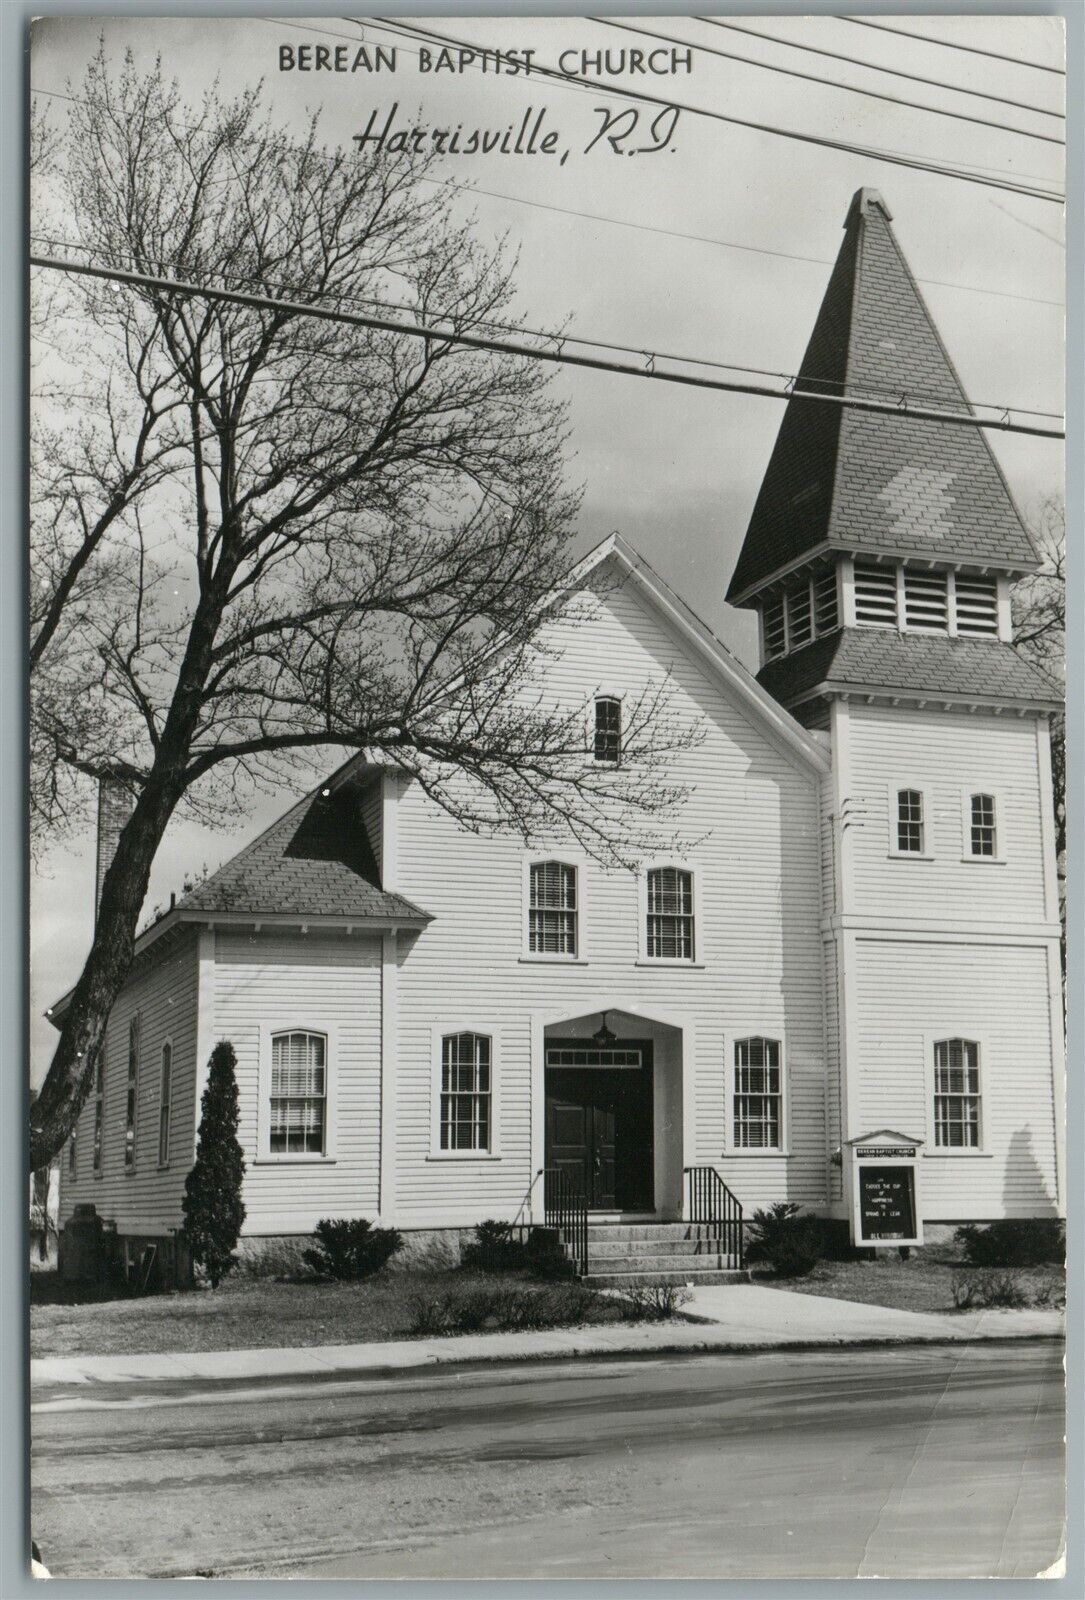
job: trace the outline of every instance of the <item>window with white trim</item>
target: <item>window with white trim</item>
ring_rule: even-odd
[[[651,959],[693,960],[695,953],[693,878],[692,872],[675,867],[659,867],[647,871],[647,901],[646,954]]]
[[[100,1174],[102,1170],[102,1154],[104,1107],[104,1043],[98,1047],[95,1065],[95,1077],[92,1158],[92,1169],[95,1174]]]
[[[170,1151],[170,1131],[172,1096],[172,1042],[166,1041],[162,1045],[160,1069],[160,1098],[158,1152],[158,1166],[168,1166]]]
[[[328,1044],[326,1034],[298,1029],[274,1033],[271,1037],[269,1147],[271,1154],[324,1155],[326,1145]]]
[[[942,1148],[978,1148],[980,1144],[980,1112],[981,1108],[979,1054],[979,1046],[976,1041],[959,1038],[952,1038],[934,1042],[934,1102],[935,1146]]]
[[[530,953],[575,956],[578,950],[577,870],[575,866],[558,861],[544,861],[530,864],[529,947]]]
[[[596,761],[615,765],[619,764],[621,756],[621,701],[615,696],[597,696],[595,702],[594,757]]]
[[[733,1140],[735,1149],[755,1149],[778,1150],[782,1148],[782,1117],[783,1097],[780,1042],[774,1039],[756,1036],[735,1040],[734,1051]]]
[[[909,788],[897,790],[896,837],[896,848],[899,853],[923,854],[925,830],[923,814],[923,796],[921,791]]]
[[[969,854],[978,858],[994,858],[997,853],[997,839],[995,798],[992,794],[974,793],[969,798]]]
[[[67,1169],[69,1177],[75,1178],[77,1174],[77,1135],[73,1132],[69,1140]]]
[[[136,1162],[136,1137],[141,1020],[138,1013],[131,1018],[129,1026],[124,1145],[124,1165],[126,1170],[133,1170]]]
[[[492,1041],[489,1035],[464,1031],[442,1036],[440,1106],[440,1150],[445,1151],[490,1152],[492,1137]]]

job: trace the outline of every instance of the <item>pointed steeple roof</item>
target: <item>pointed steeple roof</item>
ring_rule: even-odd
[[[1039,561],[981,429],[840,407],[803,399],[801,390],[884,399],[903,395],[915,404],[961,412],[972,408],[894,235],[888,208],[878,191],[864,187],[855,194],[845,224],[845,234],[760,491],[727,596],[740,605],[771,576],[820,548],[996,568],[1010,573],[1034,570]]]

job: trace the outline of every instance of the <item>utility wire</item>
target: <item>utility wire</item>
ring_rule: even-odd
[[[612,352],[635,353],[651,359],[782,380],[791,388],[807,382],[869,397],[886,397],[899,401],[901,388],[869,383],[850,385],[841,380],[744,365],[701,356],[693,357],[664,350],[638,351],[628,343],[616,343],[567,331],[557,332],[527,328],[522,324],[486,318],[477,321],[477,328],[527,336],[555,344],[559,350],[568,343]],[[299,290],[293,285],[240,274],[217,274],[223,285],[255,285],[290,298],[313,291],[340,304],[372,306],[380,310],[415,315],[415,308],[398,302],[330,289],[315,291]],[[53,249],[66,248],[109,259],[112,253],[141,266],[152,265],[161,270],[165,264],[127,250],[113,251],[41,233],[31,233],[30,238]],[[970,405],[994,411],[1062,421],[1062,413],[975,400]],[[913,399],[939,404],[958,404],[958,397],[916,387],[908,391]],[[449,320],[434,312],[437,321]]]
[[[569,353],[562,348],[547,350],[511,340],[502,340],[462,331],[451,332],[419,323],[408,323],[307,303],[289,301],[150,275],[31,254],[28,261],[32,266],[176,294],[239,305],[247,308],[373,329],[451,345],[457,345],[548,362],[712,390],[750,394],[785,401],[795,398],[846,408],[951,425],[964,426],[1057,439],[1065,438],[1064,432],[1011,421],[1009,407],[998,420],[979,417],[970,412],[953,412],[911,406],[905,393],[894,403],[854,396],[831,395],[790,385],[780,390],[764,385],[657,370],[653,353],[644,352],[648,365],[637,366]]]
[[[837,16],[838,20],[873,29],[880,32],[892,33],[911,40],[957,50],[1060,76],[1066,76],[1064,69],[1057,68],[974,46],[904,30],[887,24],[851,16]]]
[[[1058,137],[1013,127],[993,120],[949,109],[927,105],[875,90],[845,83],[780,65],[761,61],[751,57],[667,34],[662,34],[636,26],[599,17],[588,17],[595,23],[655,40],[694,49],[701,52],[826,87],[842,90],[902,107],[973,124],[1064,147],[1066,142]]]
[[[987,100],[1015,108],[1065,121],[1064,113],[1044,108],[1008,97],[928,77],[901,69],[882,66],[866,59],[798,41],[765,34],[735,21],[706,16],[697,16],[694,20],[722,29],[750,36],[758,40],[837,60],[869,70],[948,90],[955,94]]]
[[[605,94],[705,117],[711,120],[895,165],[993,188],[1061,205],[1066,197],[1012,182],[967,173],[959,168],[913,157],[899,157],[880,150],[738,117],[730,114],[610,84],[603,84],[533,63],[531,72],[560,82],[575,83],[598,94]],[[376,26],[398,35],[459,49],[479,51],[479,47],[430,29],[422,30],[398,19],[376,18],[363,23],[358,18],[360,26]]]

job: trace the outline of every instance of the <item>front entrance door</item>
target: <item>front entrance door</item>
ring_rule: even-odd
[[[546,1166],[565,1171],[576,1190],[586,1195],[589,1208],[596,1210],[651,1210],[654,1202],[653,1165],[652,1065],[650,1044],[606,1052],[594,1047],[579,1048],[563,1044],[547,1052],[546,1087]],[[628,1065],[612,1065],[608,1057],[632,1062]]]

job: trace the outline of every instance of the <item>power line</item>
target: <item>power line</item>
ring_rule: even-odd
[[[850,16],[838,16],[838,20],[873,29],[877,31],[895,34],[908,39],[957,50],[1060,76],[1065,76],[1065,70],[947,39],[941,39],[897,28],[891,25]]]
[[[1064,113],[1043,108],[1008,97],[928,77],[898,68],[886,67],[863,58],[798,41],[765,34],[735,21],[699,15],[693,19],[724,30],[739,32],[762,41],[844,62],[869,70],[948,90],[956,94],[988,100],[1033,113],[1065,120]]]
[[[1057,137],[1013,127],[996,121],[945,108],[927,105],[875,90],[828,79],[814,73],[807,73],[780,65],[761,61],[754,58],[682,38],[656,32],[622,22],[596,17],[589,17],[595,23],[671,44],[695,49],[701,52],[829,88],[835,88],[902,107],[973,124],[1065,147],[1065,141]]]
[[[644,358],[783,380],[791,388],[804,383],[813,383],[869,397],[882,396],[899,401],[900,388],[868,383],[849,386],[846,381],[739,364],[701,356],[693,357],[664,350],[639,350],[627,343],[616,343],[567,331],[555,333],[491,319],[480,319],[476,325],[481,329],[518,334],[555,343],[559,349],[570,343],[607,351],[639,355]],[[109,260],[112,253],[134,263],[162,268],[165,264],[127,250],[113,251],[42,233],[31,233],[30,238],[50,247],[72,249]],[[376,297],[325,289],[316,291],[340,304],[369,306],[414,316],[412,306]],[[239,274],[217,274],[224,285],[254,285],[290,297],[309,292],[292,285]],[[1020,405],[1008,408],[997,402],[971,401],[972,406],[990,410],[1060,420],[1063,414]],[[914,399],[940,404],[957,404],[957,396],[916,388],[909,391]],[[436,321],[448,320],[437,314]]]
[[[600,84],[532,62],[532,73],[561,82],[578,84],[598,94],[607,94],[704,117],[715,121],[891,164],[972,183],[1058,204],[1065,202],[1063,195],[965,172],[961,168],[912,157],[901,157],[873,148],[742,118],[712,109],[660,97],[641,90],[633,90],[611,84]],[[454,48],[478,51],[479,47],[429,29],[423,30],[401,21],[378,17],[360,25],[379,27],[394,34]]]
[[[31,254],[29,261],[32,266],[176,294],[236,304],[251,309],[363,327],[443,343],[594,370],[712,390],[750,394],[786,401],[792,398],[899,417],[1057,439],[1065,438],[1064,432],[1011,421],[1009,407],[998,420],[979,417],[974,414],[915,407],[902,395],[896,404],[855,396],[830,395],[789,385],[781,390],[764,385],[658,370],[651,352],[646,367],[613,362],[597,357],[573,354],[564,349],[540,349],[518,341],[502,340],[462,331],[450,332],[419,323],[408,323],[307,303],[289,301],[155,276]]]

